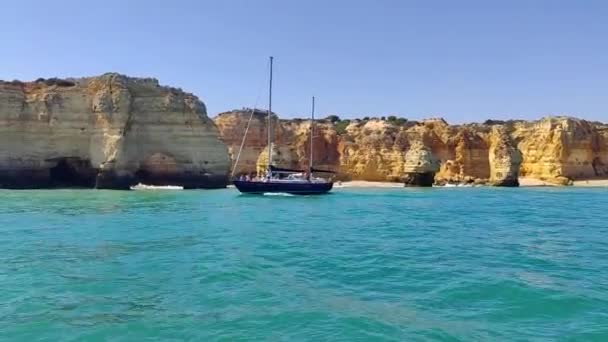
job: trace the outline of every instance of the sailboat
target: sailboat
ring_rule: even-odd
[[[326,173],[331,174],[334,172],[327,170],[315,169],[313,166],[313,147],[314,125],[315,98],[312,99],[309,165],[308,170],[301,170],[282,168],[273,165],[273,158],[272,153],[273,149],[272,134],[272,84],[273,58],[271,55],[270,60],[269,95],[268,116],[268,163],[266,174],[262,177],[258,179],[248,179],[238,178],[233,180],[234,185],[241,193],[252,194],[277,193],[286,193],[296,195],[311,195],[328,193],[333,188],[333,180],[318,177],[314,177],[314,173]]]

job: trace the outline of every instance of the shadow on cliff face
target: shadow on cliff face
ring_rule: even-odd
[[[603,163],[599,157],[596,157],[592,162],[592,166],[595,176],[599,177],[602,176],[608,175],[608,166]]]
[[[208,189],[225,188],[228,181],[228,174],[213,174],[203,169],[196,172],[182,171],[175,171],[171,172],[154,170],[140,169],[134,173],[126,171],[118,172],[111,168],[105,171],[93,167],[90,160],[77,157],[58,157],[45,160],[51,167],[14,170],[0,170],[0,188],[13,189],[48,189],[71,188],[129,190],[131,186],[141,183],[149,185],[177,185],[182,186],[186,189]]]
[[[93,168],[89,160],[85,160],[73,157],[54,158],[53,161],[57,161],[56,165],[49,169],[49,186],[56,188],[94,188],[97,170]]]
[[[227,176],[211,174],[204,170],[194,173],[188,171],[180,172],[156,172],[151,170],[139,168],[134,174],[134,183],[140,183],[148,185],[166,186],[175,185],[183,186],[186,189],[201,189],[225,188],[228,181]]]

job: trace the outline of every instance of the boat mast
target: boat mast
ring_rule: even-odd
[[[273,58],[274,57],[270,56],[270,66],[269,89],[269,94],[268,117],[268,169],[270,173],[272,162],[272,124],[271,120],[272,112],[272,90],[273,68]]]
[[[310,146],[309,167],[309,173],[308,177],[310,178],[312,176],[313,160],[313,146],[314,128],[314,124],[315,104],[315,98],[313,95],[312,100],[311,120],[310,127]]]

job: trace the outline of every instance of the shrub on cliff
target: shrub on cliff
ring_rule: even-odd
[[[334,123],[341,121],[340,117],[336,115],[328,115],[324,120],[329,122]]]
[[[482,123],[485,125],[504,125],[506,122],[503,120],[499,120],[489,119],[485,121]]]
[[[334,124],[335,129],[337,134],[340,135],[342,135],[346,133],[346,127],[350,124],[350,120],[342,120],[335,123]]]
[[[409,121],[405,118],[393,116],[388,116],[387,121],[392,124],[400,126],[403,125],[404,125]]]
[[[41,78],[39,78],[34,81],[37,83],[43,83],[48,86],[52,86],[55,85],[59,87],[69,87],[77,85],[74,82],[67,80],[56,78],[51,78],[47,79]]]
[[[496,125],[505,125],[509,126],[513,125],[517,123],[526,122],[523,120],[499,120],[489,119],[485,121],[484,120],[483,125],[491,126]]]
[[[59,87],[68,87],[75,86],[75,83],[71,81],[66,80],[57,78],[50,78],[45,81],[45,84],[49,85],[55,85]]]

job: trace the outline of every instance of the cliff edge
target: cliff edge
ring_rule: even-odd
[[[0,188],[39,188],[72,187],[126,189],[139,182],[155,185],[179,185],[185,188],[214,188],[226,186],[230,163],[226,147],[219,139],[219,133],[213,121],[208,118],[204,104],[196,97],[179,89],[159,85],[157,79],[133,78],[113,73],[96,77],[61,80],[57,79],[39,80],[32,82],[0,82]]]

